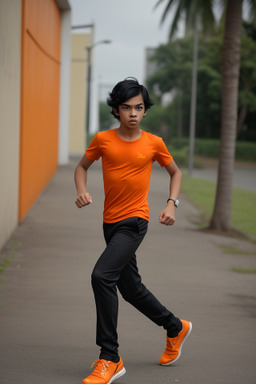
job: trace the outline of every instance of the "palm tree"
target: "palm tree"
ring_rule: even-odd
[[[172,9],[176,7],[176,11],[171,25],[170,32],[170,37],[174,36],[175,32],[177,31],[178,25],[183,15],[185,16],[185,20],[186,30],[193,30],[197,17],[204,30],[209,30],[215,24],[215,20],[213,10],[213,0],[167,0],[167,6],[164,11],[161,20],[162,24]],[[158,0],[158,1],[155,7],[157,7],[166,0]]]
[[[237,121],[238,93],[240,58],[241,37],[242,15],[242,10],[243,0],[236,0],[234,1],[228,0],[226,11],[224,39],[223,45],[222,56],[221,78],[222,86],[221,96],[222,102],[221,125],[220,152],[219,155],[218,178],[214,209],[210,225],[212,229],[227,231],[231,230],[232,194],[232,186],[234,165]]]
[[[243,0],[223,0],[221,1],[225,6],[225,21],[224,40],[222,54],[222,102],[221,131],[219,161],[217,187],[214,208],[212,217],[209,228],[224,231],[231,231],[232,190],[233,172],[234,168],[235,148],[237,120],[238,89],[240,58],[242,14]],[[217,5],[217,0],[180,0],[167,0],[167,5],[162,17],[162,23],[172,8],[176,6],[176,10],[170,32],[171,37],[176,30],[180,19],[183,14],[186,16],[186,26],[195,23],[196,17],[200,17],[202,26],[204,30],[214,22],[213,9],[214,2]],[[246,0],[250,9],[250,15],[256,15],[256,0]],[[157,6],[165,0],[158,0]]]
[[[186,19],[186,30],[193,31],[194,38],[193,51],[193,58],[192,81],[191,97],[190,116],[190,126],[189,130],[190,134],[189,143],[189,164],[188,168],[189,176],[193,175],[192,174],[194,162],[195,129],[196,121],[196,106],[198,59],[198,31],[199,25],[203,25],[204,29],[207,30],[212,28],[215,22],[211,4],[207,1],[202,1],[198,0],[194,1],[186,0],[170,0],[168,3],[160,21],[163,22],[171,9],[176,6],[176,13],[173,20],[170,31],[170,38],[173,36],[177,29],[179,21],[183,13],[185,13]],[[165,0],[159,0],[156,7],[164,1]]]

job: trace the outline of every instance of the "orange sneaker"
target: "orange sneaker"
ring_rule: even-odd
[[[125,374],[126,373],[121,356],[120,359],[118,363],[115,363],[111,361],[107,361],[103,359],[99,359],[95,361],[92,365],[92,367],[96,367],[95,368],[92,374],[83,380],[82,383],[87,384],[109,384]]]
[[[181,320],[183,327],[181,331],[179,332],[178,336],[174,338],[169,338],[167,335],[167,339],[166,348],[160,359],[160,364],[163,365],[168,365],[172,364],[177,361],[181,354],[182,347],[184,342],[189,335],[192,329],[192,323],[189,322],[184,320]]]

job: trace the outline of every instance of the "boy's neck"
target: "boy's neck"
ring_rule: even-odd
[[[134,141],[140,138],[142,134],[142,130],[138,127],[138,128],[131,129],[127,129],[127,128],[122,126],[122,123],[119,128],[116,129],[116,131],[119,137],[124,140],[127,141]]]

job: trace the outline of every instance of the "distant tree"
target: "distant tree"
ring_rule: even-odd
[[[164,107],[159,104],[155,104],[152,109],[149,110],[150,117],[149,119],[147,115],[142,121],[142,125],[143,129],[157,135],[160,135],[166,143],[170,140],[172,136],[176,136],[174,132],[173,113],[173,109],[168,106]]]
[[[192,66],[191,55],[192,40],[190,36],[186,38],[172,41],[165,45],[161,45],[155,52],[151,59],[155,61],[158,65],[159,70],[147,79],[147,82],[150,88],[154,89],[156,86],[163,96],[163,94],[172,91],[177,110],[177,129],[176,136],[181,137],[188,132],[184,132],[184,118],[185,110],[184,106],[185,100],[188,94],[190,95],[191,83],[191,70]]]
[[[240,62],[241,39],[242,11],[243,0],[224,0],[225,10],[224,37],[223,42],[221,68],[221,82],[222,86],[221,95],[222,104],[221,113],[221,134],[217,188],[214,209],[210,225],[211,228],[226,231],[231,231],[232,186],[237,128],[238,85]],[[196,18],[200,15],[203,29],[214,22],[213,11],[213,3],[217,4],[217,1],[209,0],[167,0],[167,5],[163,14],[162,19],[164,21],[172,8],[176,5],[176,10],[173,21],[171,25],[171,34],[177,29],[178,22],[184,13],[186,17],[186,24],[194,25]],[[247,3],[250,7],[250,15],[255,17],[256,11],[256,0],[247,0]],[[157,5],[158,5],[166,0],[158,0]]]
[[[100,102],[99,107],[99,129],[100,131],[109,130],[113,125],[115,121],[114,117],[112,116],[110,107],[105,103],[104,102]]]
[[[173,95],[172,101],[169,107],[170,111],[167,123],[172,129],[171,136],[188,136],[191,80],[191,74],[192,62],[191,58],[192,44],[192,36],[187,36],[159,46],[151,58],[151,60],[157,63],[158,70],[147,79],[147,84],[152,93],[156,88],[158,92],[157,100],[162,99],[165,92],[172,91]],[[221,114],[221,53],[223,42],[223,36],[224,22],[208,37],[199,35],[197,103],[196,137],[220,138]],[[240,67],[239,84],[237,138],[244,140],[256,140],[256,128],[255,124],[256,104],[256,41],[252,38],[253,34],[253,26],[249,23],[244,23],[242,38]],[[175,108],[171,107],[175,103]]]
[[[237,137],[241,134],[244,129],[244,126],[248,113],[256,112],[256,30],[253,25],[248,23],[244,23],[242,38],[242,46],[241,53],[240,70],[239,93],[239,113],[237,125]],[[256,128],[254,124],[254,129],[256,132]]]
[[[148,86],[153,90],[156,88],[162,95],[166,92],[172,92],[173,99],[171,103],[176,105],[172,112],[176,117],[172,120],[175,125],[173,128],[175,137],[188,136],[189,118],[191,95],[191,83],[192,59],[191,54],[193,42],[191,35],[186,37],[172,41],[167,44],[158,47],[151,59],[157,63],[158,70],[147,79]],[[197,136],[202,137],[219,137],[220,129],[220,104],[221,86],[220,63],[221,37],[217,36],[212,38],[206,39],[200,36],[198,50],[199,61],[198,65],[197,108]]]
[[[198,76],[197,109],[197,137],[219,138],[221,122],[220,115],[221,117],[221,53],[222,37],[218,29],[207,38],[202,33],[202,48],[200,53],[199,51]]]

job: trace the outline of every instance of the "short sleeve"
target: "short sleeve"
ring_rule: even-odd
[[[101,156],[102,155],[100,146],[99,141],[99,133],[97,133],[92,140],[90,144],[85,153],[86,157],[90,160],[94,161],[99,159]]]
[[[172,162],[173,158],[171,154],[169,152],[163,140],[161,139],[159,139],[157,145],[156,154],[155,152],[154,160],[155,160],[159,163],[161,167],[164,167],[168,165]]]

